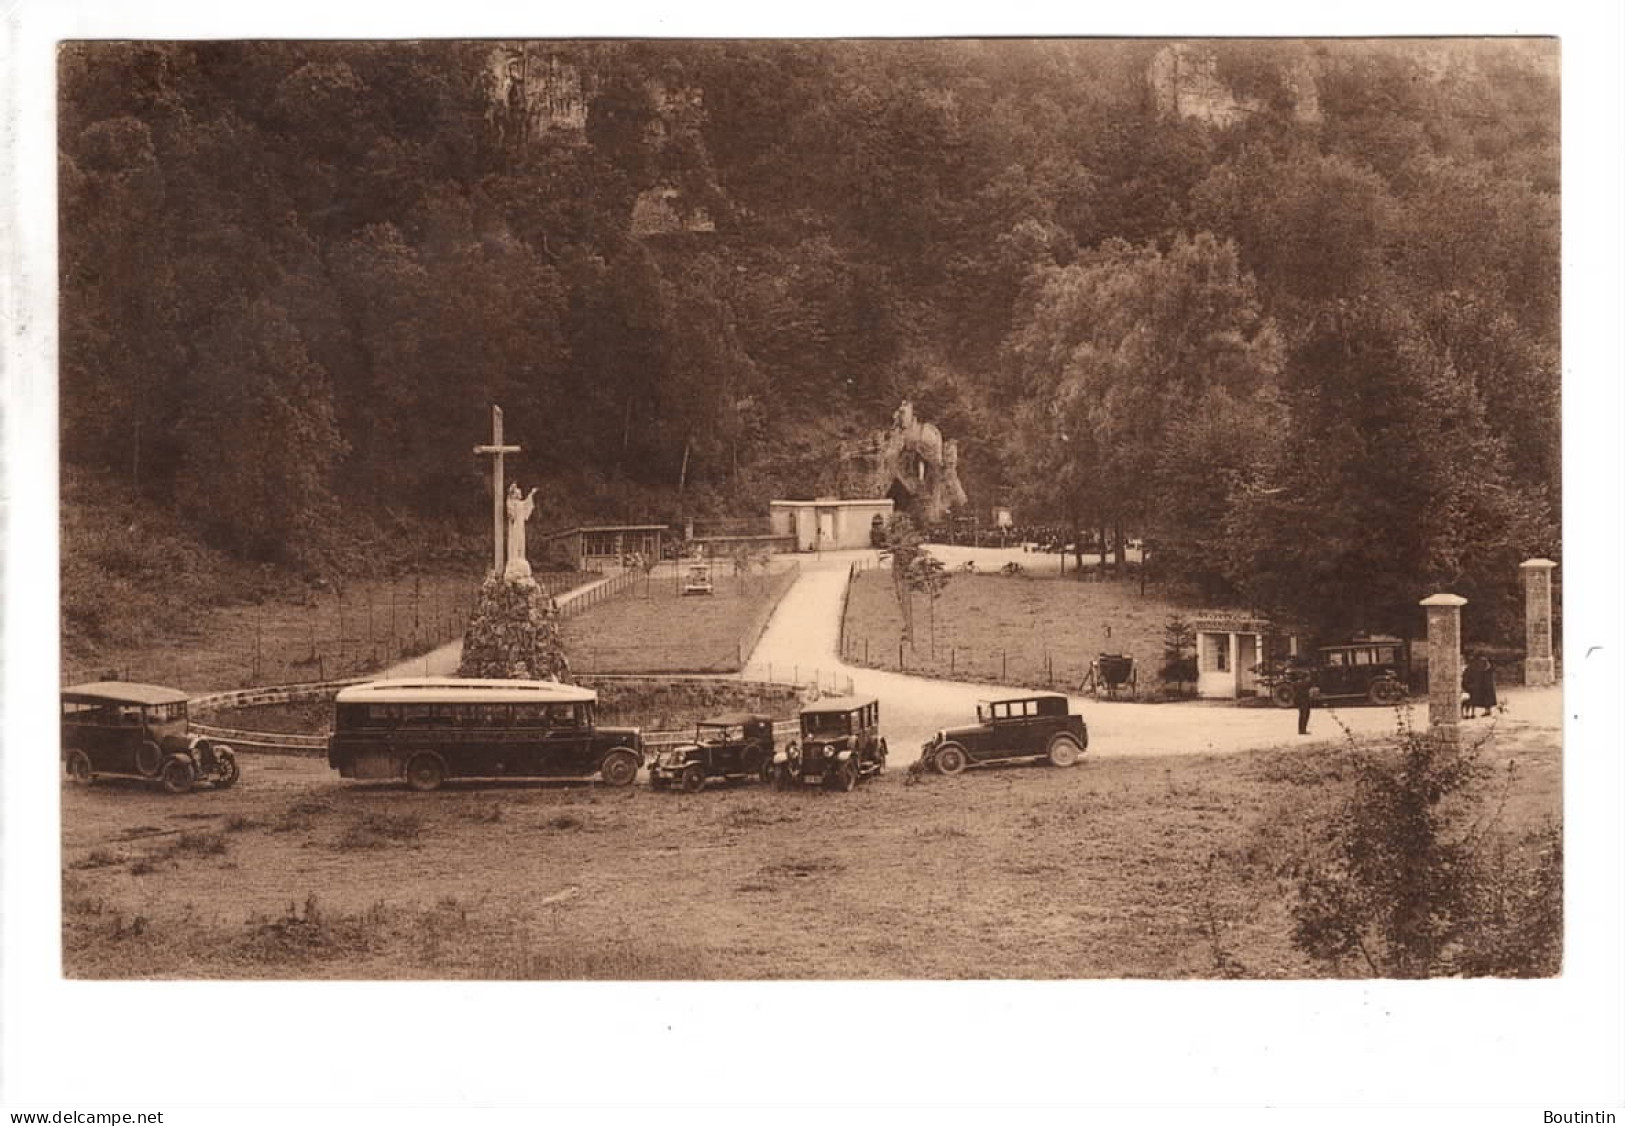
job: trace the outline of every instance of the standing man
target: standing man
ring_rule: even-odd
[[[1301,670],[1293,674],[1293,702],[1297,709],[1298,723],[1298,734],[1303,735],[1309,734],[1308,728],[1311,710],[1319,693],[1318,689],[1312,686],[1309,675]]]

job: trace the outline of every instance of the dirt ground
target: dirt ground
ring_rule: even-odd
[[[1347,785],[1343,751],[1334,746],[1309,756],[1294,749],[1167,757],[1093,756],[1071,770],[1023,765],[915,780],[895,769],[849,793],[780,794],[758,784],[723,786],[692,796],[578,783],[463,784],[425,795],[393,785],[341,781],[320,759],[246,755],[239,787],[175,798],[131,783],[63,784],[64,968],[69,977],[427,979],[1162,978],[1318,976],[1327,972],[1291,948],[1282,871],[1298,842]],[[1503,817],[1513,831],[1560,813],[1560,752],[1549,731],[1508,726],[1485,752],[1520,762]]]
[[[912,780],[903,769],[935,728],[968,720],[989,687],[845,666],[834,655],[846,562],[829,556],[809,567],[779,605],[744,675],[851,680],[856,691],[877,696],[894,768],[851,794],[781,794],[749,784],[684,795],[579,783],[454,784],[434,795],[339,779],[322,759],[244,754],[240,786],[174,798],[125,781],[63,786],[63,971],[82,978],[567,979],[834,979],[1307,977],[1338,971],[1310,962],[1290,945],[1290,872],[1297,849],[1348,789],[1348,740],[1390,733],[1399,717],[1389,708],[1317,712],[1310,738],[1296,738],[1292,712],[1220,705],[1110,703],[1074,697],[1091,730],[1090,753],[1072,770],[1023,765]],[[1555,690],[1508,690],[1505,715],[1465,726],[1470,736],[1494,732],[1481,752],[1497,764],[1517,759],[1515,774],[1500,774],[1502,823],[1512,838],[1561,814],[1561,695]]]

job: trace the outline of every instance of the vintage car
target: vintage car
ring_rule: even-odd
[[[328,764],[346,779],[402,779],[413,791],[430,792],[452,778],[496,779],[518,777],[581,778],[598,775],[607,786],[631,786],[645,761],[645,749],[640,729],[597,723],[597,694],[591,689],[549,681],[429,677],[382,680],[345,687],[336,695],[334,728],[328,742]]]
[[[1408,695],[1409,669],[1409,645],[1399,637],[1375,636],[1355,639],[1352,643],[1320,647],[1314,660],[1264,670],[1261,678],[1268,686],[1271,699],[1280,708],[1294,707],[1291,673],[1306,672],[1312,688],[1318,689],[1318,701],[1348,700],[1390,705],[1403,701]]]
[[[698,722],[694,741],[665,748],[656,755],[649,765],[650,786],[663,791],[676,783],[684,792],[698,792],[712,778],[771,780],[774,748],[773,720],[767,716],[751,713],[732,713],[714,717]]]
[[[714,583],[710,565],[702,560],[689,564],[682,589],[682,595],[714,595]]]
[[[1088,729],[1081,716],[1069,713],[1068,700],[1061,694],[1041,693],[978,703],[977,724],[940,730],[922,745],[921,759],[924,766],[944,774],[957,774],[969,766],[1018,759],[1039,759],[1061,767],[1074,765],[1088,746]]]
[[[241,772],[230,747],[189,730],[188,695],[178,689],[130,682],[90,682],[61,690],[61,722],[63,759],[67,775],[76,782],[90,783],[100,775],[131,777],[156,782],[173,795],[187,793],[200,781],[208,781],[217,789],[236,784]]]
[[[852,790],[858,781],[884,771],[888,747],[878,731],[878,701],[871,697],[831,697],[809,704],[799,712],[799,738],[791,741],[773,757],[775,782],[782,789],[792,789],[807,785],[821,785],[844,791]]]

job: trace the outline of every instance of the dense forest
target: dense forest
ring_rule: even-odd
[[[1021,519],[1145,536],[1161,576],[1335,631],[1416,628],[1418,598],[1448,588],[1495,612],[1468,622],[1484,636],[1515,619],[1518,561],[1560,552],[1558,79],[1555,41],[1047,41],[870,42],[76,43],[60,51],[61,414],[64,465],[136,489],[236,557],[307,568],[354,537],[407,537],[426,527],[478,527],[488,403],[501,402],[547,521],[763,514],[769,497],[806,497],[830,486],[839,442],[883,425],[903,397],[960,444],[960,471],[977,511],[1010,502]]]

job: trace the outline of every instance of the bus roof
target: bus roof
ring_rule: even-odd
[[[184,702],[189,700],[189,694],[177,689],[161,686],[123,681],[104,681],[87,683],[63,688],[60,693],[64,699],[71,699],[77,702],[118,703],[151,706]]]
[[[378,680],[341,689],[335,698],[338,703],[447,703],[580,702],[596,700],[598,694],[593,690],[552,681],[433,677]]]

